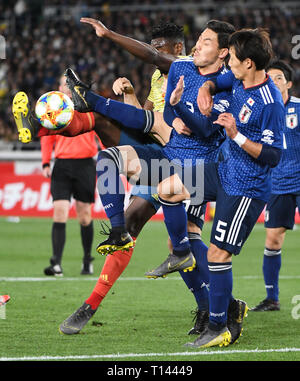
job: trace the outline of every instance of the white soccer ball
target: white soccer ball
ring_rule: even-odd
[[[73,118],[74,112],[74,105],[71,99],[65,94],[59,91],[51,91],[42,95],[38,100],[36,104],[35,111],[36,116],[42,126],[48,129],[61,129],[67,127],[71,122]]]

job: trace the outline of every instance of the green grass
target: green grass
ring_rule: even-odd
[[[300,348],[299,326],[300,320],[292,318],[292,296],[300,295],[299,280],[299,235],[298,231],[288,232],[284,246],[280,284],[281,311],[270,313],[249,313],[244,323],[244,332],[238,343],[229,347],[195,351],[187,349],[184,344],[193,338],[186,335],[192,324],[191,310],[195,309],[194,299],[176,272],[165,279],[151,280],[143,279],[144,272],[158,265],[167,255],[166,243],[167,234],[163,223],[154,221],[147,224],[139,238],[131,262],[105,299],[91,321],[80,334],[72,336],[61,335],[58,331],[58,325],[90,295],[105,259],[95,253],[95,276],[80,276],[82,251],[77,220],[69,220],[67,227],[67,238],[63,259],[64,279],[45,278],[43,268],[47,266],[51,255],[50,233],[52,221],[48,219],[37,219],[21,218],[20,223],[11,223],[0,217],[1,244],[0,265],[0,294],[10,294],[11,300],[6,307],[6,319],[0,319],[1,340],[0,358],[20,359],[26,357],[41,359],[48,356],[65,360],[73,356],[88,356],[85,359],[101,361],[113,360],[132,361],[249,361],[289,361],[300,360],[300,351],[279,352],[273,350],[287,348]],[[247,242],[240,256],[233,258],[234,295],[247,301],[250,308],[265,297],[264,285],[262,275],[262,257],[265,233],[262,225],[257,225]],[[94,249],[99,241],[99,222],[95,221]],[[211,224],[206,224],[203,234],[204,241],[208,243]],[[25,279],[21,281],[20,277],[48,279],[46,281]],[[117,354],[129,356],[116,358],[103,356]]]

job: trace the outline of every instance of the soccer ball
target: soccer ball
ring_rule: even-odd
[[[35,111],[36,116],[42,126],[48,129],[55,130],[61,129],[68,126],[72,120],[74,113],[74,105],[71,99],[65,94],[59,91],[51,91],[42,95],[38,100],[36,104]]]

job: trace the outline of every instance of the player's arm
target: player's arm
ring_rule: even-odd
[[[145,43],[123,35],[117,33],[107,28],[101,21],[91,18],[80,18],[82,23],[90,24],[95,30],[97,36],[101,38],[106,38],[112,41],[120,46],[136,57],[142,60],[147,63],[152,64],[156,66],[162,71],[167,73],[172,63],[175,59],[175,56],[160,52],[156,49],[150,45]]]
[[[235,77],[231,71],[227,72],[228,73],[218,75],[215,79],[208,80],[199,88],[198,92],[197,101],[198,107],[200,111],[203,115],[210,116],[211,111],[213,106],[213,95],[219,92],[231,90],[233,82]]]
[[[195,135],[201,138],[206,138],[210,136],[222,127],[217,124],[213,124],[214,121],[217,120],[218,116],[221,112],[225,112],[229,106],[229,102],[221,99],[222,97],[217,100],[219,101],[223,100],[223,103],[219,102],[215,102],[210,118],[198,113],[197,113],[186,104],[184,104],[181,100],[182,95],[184,90],[184,76],[181,76],[177,84],[170,97],[170,103],[174,108],[176,112],[180,117],[185,124]],[[228,93],[221,94],[227,98],[228,98]],[[193,107],[192,103],[190,107]]]
[[[214,123],[218,123],[224,127],[228,137],[237,143],[240,147],[261,164],[270,166],[272,168],[276,166],[279,162],[281,157],[282,143],[282,129],[284,117],[284,110],[281,104],[272,103],[274,104],[267,105],[263,111],[260,122],[261,124],[261,137],[260,142],[255,142],[249,139],[238,131],[235,120],[232,114],[228,113],[220,114],[218,118]]]
[[[55,134],[50,136],[42,136],[40,140],[41,147],[42,163],[42,168],[43,176],[46,177],[50,177],[51,175],[50,163],[54,146],[55,144],[56,138]]]
[[[174,128],[178,133],[190,135],[192,132],[186,125],[178,115],[173,107],[170,102],[170,98],[172,93],[175,88],[174,81],[174,65],[171,65],[170,72],[169,70],[167,89],[165,99],[165,103],[164,112],[163,114],[164,120],[169,126]]]

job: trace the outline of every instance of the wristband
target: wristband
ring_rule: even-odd
[[[234,139],[233,137],[233,141],[235,141],[239,146],[240,147],[245,143],[247,139],[246,136],[245,136],[239,132],[238,132],[236,136],[235,137]]]
[[[43,169],[47,167],[50,167],[50,164],[48,163],[44,163],[42,166]]]

